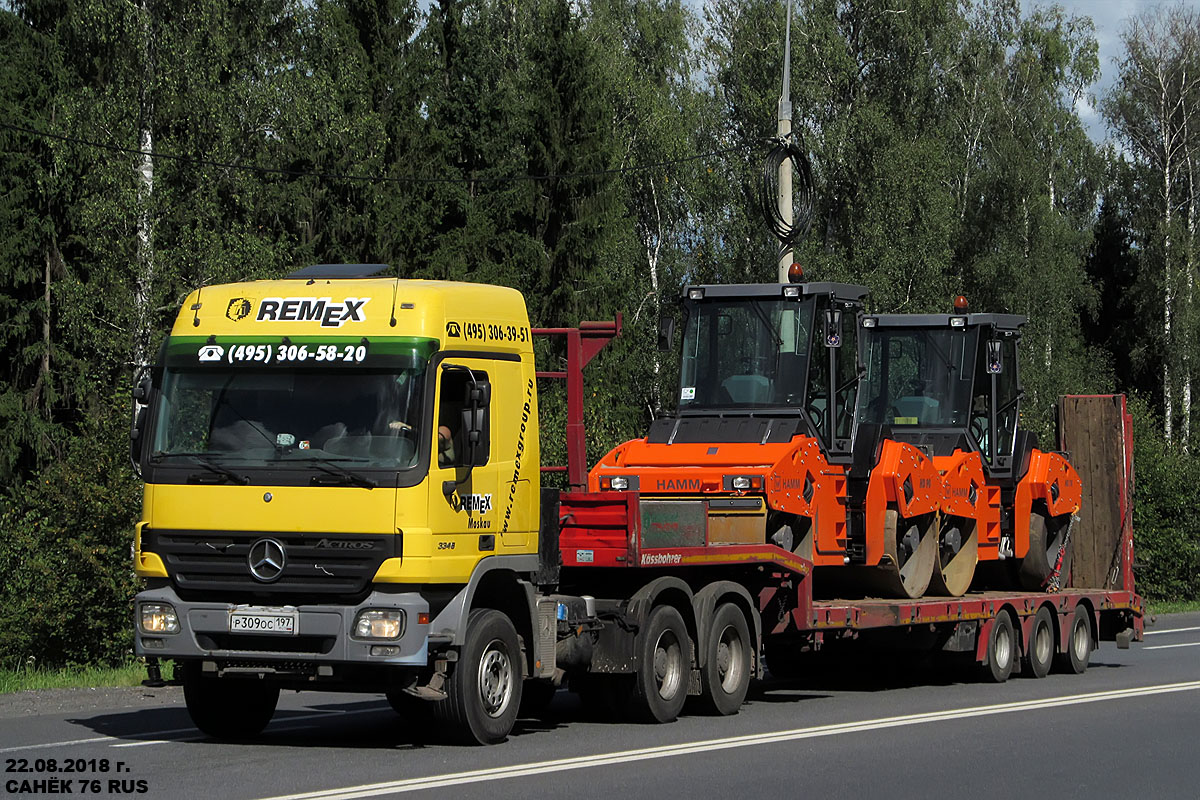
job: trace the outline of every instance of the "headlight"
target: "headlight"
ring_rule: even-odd
[[[628,478],[624,477],[613,477],[611,480],[611,486],[613,490],[620,491],[627,490],[629,485]]]
[[[143,633],[156,634],[177,634],[180,630],[180,625],[175,609],[168,603],[143,603],[140,607],[140,628]]]
[[[732,485],[735,490],[748,490],[751,486],[751,481],[749,477],[743,476],[737,476],[732,479]]]
[[[354,627],[354,637],[361,639],[394,640],[400,638],[403,632],[404,611],[396,609],[368,609],[359,613],[356,619]]]

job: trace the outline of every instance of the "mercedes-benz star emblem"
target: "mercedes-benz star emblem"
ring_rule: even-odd
[[[265,583],[273,582],[281,577],[286,563],[286,554],[283,544],[277,540],[269,538],[264,538],[253,543],[249,551],[247,559],[249,569],[254,578]]]

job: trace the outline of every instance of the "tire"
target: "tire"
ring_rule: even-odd
[[[724,603],[716,609],[708,633],[704,665],[701,671],[701,707],[708,712],[723,716],[736,714],[745,700],[751,677],[751,641],[748,624],[741,610],[733,603]]]
[[[1018,569],[1018,578],[1021,588],[1028,591],[1046,591],[1048,585],[1056,581],[1059,588],[1065,586],[1070,574],[1072,551],[1071,542],[1066,539],[1069,517],[1049,518],[1039,510],[1033,510],[1030,517],[1029,548]]]
[[[653,609],[638,643],[640,657],[635,678],[631,714],[638,721],[664,723],[676,720],[686,701],[691,665],[691,644],[683,618],[674,607],[663,605]]]
[[[489,744],[503,741],[511,731],[518,716],[523,686],[521,654],[517,634],[511,621],[501,612],[490,609],[475,609],[468,616],[465,640],[445,686],[447,698],[433,703],[435,716],[449,739],[464,744]]]
[[[1056,660],[1058,671],[1069,674],[1081,674],[1087,670],[1094,645],[1092,637],[1090,614],[1086,607],[1082,604],[1076,606],[1069,630],[1065,650],[1059,654]]]
[[[193,722],[204,733],[217,739],[242,740],[251,739],[261,733],[273,716],[279,698],[279,687],[262,681],[247,679],[236,680],[202,676],[199,663],[192,662],[183,665],[183,684],[186,707]]]
[[[983,667],[984,678],[991,682],[1002,683],[1008,680],[1014,670],[1017,651],[1017,642],[1011,615],[1007,610],[1002,610],[995,616],[989,635],[987,649],[987,662]]]
[[[1043,678],[1049,673],[1056,654],[1055,629],[1052,612],[1047,608],[1042,606],[1038,611],[1034,619],[1024,658],[1024,673],[1027,677]]]

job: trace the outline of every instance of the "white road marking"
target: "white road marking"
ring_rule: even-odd
[[[1144,635],[1150,635],[1169,634],[1200,630],[1200,626],[1194,626],[1192,627],[1177,628],[1149,631],[1144,631]]]
[[[1200,680],[1118,690],[950,710],[812,727],[593,755],[369,784],[273,797],[263,800],[350,800],[504,779],[522,777],[753,746],[945,721],[1098,702],[1167,693],[1200,690]]]
[[[1200,646],[1200,642],[1193,642],[1189,643],[1180,643],[1165,645],[1143,647],[1142,649],[1147,650],[1167,649],[1174,648]]]
[[[134,731],[122,736],[99,736],[90,738],[41,743],[0,748],[0,753],[18,752],[27,750],[44,749],[109,742],[119,742],[112,747],[136,746],[165,743],[172,741],[185,741],[204,738],[196,735],[196,727],[188,727],[167,730],[151,731]],[[268,730],[274,730],[289,727],[292,722],[345,715],[382,712],[386,707],[341,711],[329,711],[290,717],[281,718],[272,724]],[[192,734],[192,737],[172,739],[157,739],[146,741],[126,742],[132,736],[148,736],[161,737],[182,733]]]

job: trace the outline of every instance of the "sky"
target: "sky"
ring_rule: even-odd
[[[1116,59],[1120,56],[1122,49],[1120,36],[1127,19],[1164,4],[1153,0],[1053,0],[1075,16],[1090,16],[1095,26],[1099,49],[1101,79],[1089,90],[1098,103],[1110,87],[1117,73]],[[1078,110],[1091,138],[1101,144],[1107,137],[1107,128],[1097,109],[1091,105],[1081,104]],[[1021,0],[1023,11],[1027,12],[1034,7],[1046,6],[1055,4],[1049,0]],[[1182,0],[1182,4],[1200,9],[1200,0]]]

